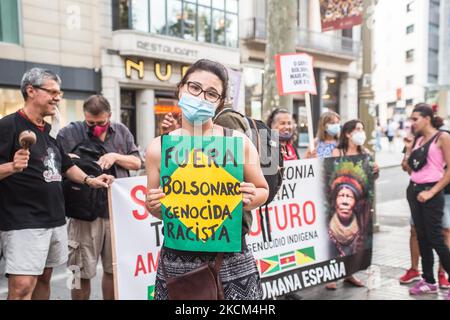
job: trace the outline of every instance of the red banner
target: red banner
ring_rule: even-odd
[[[363,0],[320,0],[320,6],[322,26],[322,32],[326,31],[343,29],[347,29],[351,28],[356,25],[362,24],[363,18]]]

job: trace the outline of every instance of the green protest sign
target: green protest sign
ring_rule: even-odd
[[[166,197],[161,200],[164,225],[164,243],[166,247],[179,250],[192,251],[219,252],[241,252],[242,220],[242,196],[240,192],[240,184],[243,180],[243,143],[242,138],[225,137],[177,136],[165,135],[162,140],[162,153],[160,182]]]

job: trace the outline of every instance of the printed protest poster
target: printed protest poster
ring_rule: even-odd
[[[323,32],[332,30],[347,29],[352,28],[353,26],[361,24],[363,20],[363,0],[320,0],[320,7],[322,27]]]
[[[277,83],[279,95],[294,94],[304,93],[317,94],[316,86],[313,69],[313,57],[304,53],[295,53],[291,54],[280,54],[275,56]]]
[[[145,208],[145,198],[147,191],[147,180],[145,176],[128,178],[116,179],[110,189],[110,217],[113,252],[113,258],[115,289],[115,298],[122,300],[153,300],[154,296],[156,273],[160,249],[163,242],[162,229],[163,224],[161,220],[155,218],[148,213]]]
[[[285,162],[284,182],[275,200],[269,204],[267,211],[253,210],[253,225],[246,239],[247,245],[255,257],[262,280],[264,298],[270,298],[339,279],[370,266],[372,253],[372,219],[374,182],[372,172],[373,162],[370,156],[353,156],[338,158],[301,160]],[[145,209],[146,177],[116,179],[110,190],[110,219],[112,227],[113,258],[116,298],[141,300],[153,298],[159,252],[163,242],[162,221],[152,217]]]
[[[368,157],[350,157],[346,158],[332,158],[323,160],[313,159],[286,162],[283,183],[278,195],[265,211],[254,210],[252,227],[247,242],[257,261],[257,265],[262,279],[264,298],[271,298],[313,286],[336,280],[368,267],[371,261],[372,232],[371,223],[373,196],[373,178],[371,174],[362,175],[363,172],[369,172],[370,162]],[[344,229],[336,221],[337,216],[334,212],[339,212],[342,219],[347,215],[350,228],[350,232],[340,232]],[[337,196],[341,197],[344,192],[346,201],[336,201]],[[347,201],[353,195],[355,202]],[[343,237],[342,233],[349,237]]]
[[[237,252],[241,250],[242,236],[242,195],[240,191],[240,184],[243,180],[243,143],[242,138],[227,137],[177,136],[168,135],[163,138],[162,147],[161,174],[160,180],[163,191],[166,195],[161,201],[162,215],[164,223],[164,230],[165,246],[174,249],[188,251],[221,252]]]
[[[373,160],[371,156],[367,155],[362,156],[342,157],[325,159],[324,191],[327,196],[326,201],[326,211],[328,222],[328,232],[330,243],[330,257],[351,257],[347,261],[347,272],[351,274],[362,269],[366,269],[370,264],[373,237],[372,222],[373,213],[374,191]]]

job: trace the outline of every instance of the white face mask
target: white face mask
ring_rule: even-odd
[[[354,133],[351,137],[352,140],[354,144],[358,146],[362,146],[365,143],[366,139],[366,135],[364,131],[362,131],[360,132]]]
[[[341,131],[341,127],[339,123],[335,123],[337,124],[327,124],[326,131],[330,136],[334,137],[339,135]]]

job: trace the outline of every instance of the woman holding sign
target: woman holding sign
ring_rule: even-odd
[[[361,239],[357,235],[359,234],[357,230],[353,231],[354,225],[346,226],[346,212],[353,213],[353,208],[355,199],[358,197],[358,183],[352,180],[347,183],[337,184],[336,191],[336,213],[331,220],[329,233],[330,237],[335,244],[338,254],[342,256],[354,253],[354,248]],[[364,146],[366,138],[363,123],[357,119],[346,122],[343,126],[338,146],[332,150],[332,157],[353,156],[365,154],[369,154],[369,152]],[[343,280],[357,287],[362,287],[365,285],[358,279],[352,275]],[[326,288],[332,290],[336,290],[337,286],[335,281],[327,284]],[[373,171],[375,178],[378,176],[379,170],[377,164],[374,164]],[[345,233],[348,239],[344,239],[341,235]],[[345,201],[341,201],[342,198],[349,199]],[[345,230],[345,232],[340,231]]]
[[[174,298],[176,293],[167,288],[167,279],[174,279],[196,270],[205,263],[218,264],[217,256],[224,257],[220,264],[219,283],[223,288],[224,298],[232,300],[262,299],[262,292],[259,275],[254,257],[245,244],[241,221],[238,235],[225,230],[225,224],[233,222],[241,212],[236,213],[236,209],[249,211],[262,205],[268,197],[268,186],[259,165],[259,157],[255,148],[249,139],[243,134],[213,124],[212,118],[216,109],[222,107],[225,102],[228,88],[228,75],[224,66],[219,63],[203,59],[193,64],[188,70],[178,85],[179,105],[182,111],[182,127],[170,133],[154,139],[147,148],[146,161],[148,180],[147,209],[154,216],[164,220],[164,242],[160,256],[155,286],[155,299],[167,299]],[[239,237],[240,248],[231,250],[225,245],[212,252],[188,249],[180,250],[169,244],[173,237],[187,244],[192,240],[192,249],[215,240]],[[240,142],[243,149],[221,155],[221,148],[209,150],[203,144],[210,140],[227,141],[232,137],[231,141]],[[227,161],[243,168],[242,172],[243,182],[223,182],[227,179],[233,179],[232,175],[224,172],[227,167]],[[196,149],[196,144],[187,157],[183,157],[183,152],[170,152],[176,148],[180,149],[189,138],[203,143],[202,148]],[[222,224],[216,229],[207,223],[225,217]],[[176,167],[171,175],[162,175],[170,166]],[[171,166],[179,157],[184,158],[178,166]],[[177,139],[183,141],[168,148],[169,143]],[[225,198],[221,207],[212,203]],[[190,210],[179,210],[174,207],[184,205]],[[231,205],[238,196],[239,205]],[[177,173],[180,168],[184,169],[182,176]],[[173,225],[168,218],[177,218]],[[193,290],[183,298],[188,299]],[[205,220],[189,220],[196,217]],[[243,155],[239,161],[237,154]],[[205,176],[213,176],[209,181]],[[176,189],[181,192],[175,196]]]

